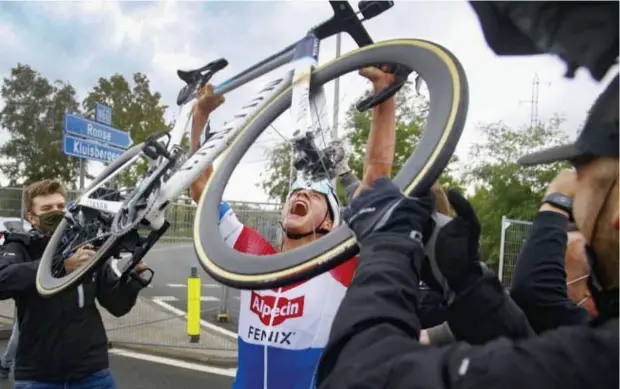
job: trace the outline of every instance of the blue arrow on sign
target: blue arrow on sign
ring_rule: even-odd
[[[109,144],[116,147],[127,148],[133,144],[133,141],[128,133],[72,114],[65,113],[64,128],[65,132]]]
[[[109,163],[117,158],[124,153],[124,150],[104,145],[88,140],[78,138],[65,133],[63,137],[63,151],[66,155]]]

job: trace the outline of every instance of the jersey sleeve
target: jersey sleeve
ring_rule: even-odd
[[[220,204],[219,213],[219,230],[221,235],[224,240],[230,247],[234,247],[244,227],[237,217],[234,211],[226,201],[222,201]]]
[[[266,240],[256,231],[251,228],[244,226],[238,218],[233,210],[227,202],[222,201],[220,205],[219,214],[219,230],[222,237],[228,245],[236,250],[247,254],[262,255],[274,254],[277,252],[270,243]]]

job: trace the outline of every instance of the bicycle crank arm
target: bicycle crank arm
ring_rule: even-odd
[[[159,229],[155,231],[151,231],[146,239],[138,247],[134,252],[131,258],[124,267],[121,276],[121,280],[125,280],[129,277],[133,275],[130,274],[135,267],[144,257],[148,252],[154,245],[165,233],[170,226],[170,222],[166,221],[165,220],[163,226]],[[146,284],[150,283],[150,280],[154,274],[154,271],[152,269],[148,269],[151,274],[150,278]],[[140,282],[145,281],[138,278],[141,277],[136,277]]]

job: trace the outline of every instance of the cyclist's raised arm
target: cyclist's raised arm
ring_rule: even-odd
[[[354,196],[364,189],[370,187],[377,178],[383,176],[391,177],[396,138],[395,132],[396,130],[396,114],[394,96],[381,104],[373,108],[371,127],[367,142],[366,153],[364,160],[364,165],[362,183],[357,189]],[[360,70],[359,74],[372,82],[375,94],[388,86],[395,81],[395,76],[389,73],[384,72],[375,67],[368,67]]]
[[[195,152],[200,147],[200,138],[207,125],[210,114],[225,101],[224,96],[213,96],[213,88],[211,84],[207,84],[201,89],[200,96],[193,108],[193,116],[190,140],[191,146],[191,152]],[[190,195],[193,200],[198,203],[208,180],[214,169],[210,166],[192,182],[190,189]],[[205,130],[208,134],[209,129]]]

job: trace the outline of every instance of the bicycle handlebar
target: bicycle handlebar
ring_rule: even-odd
[[[348,33],[360,48],[374,43],[372,39],[348,1],[328,1],[334,10],[334,16],[322,23],[310,29],[309,33],[313,33],[319,40],[325,39],[342,32]]]

